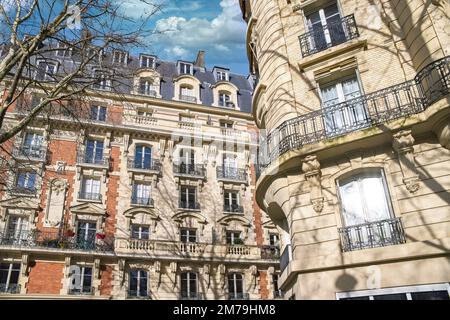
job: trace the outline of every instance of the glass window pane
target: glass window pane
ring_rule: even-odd
[[[405,293],[401,293],[397,294],[392,294],[380,295],[376,295],[373,297],[375,301],[376,300],[407,300],[407,297]]]
[[[412,300],[450,300],[450,297],[448,291],[442,290],[441,291],[437,291],[419,292],[415,292],[411,293],[411,296]]]

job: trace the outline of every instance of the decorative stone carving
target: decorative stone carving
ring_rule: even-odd
[[[321,178],[321,171],[320,164],[315,155],[310,155],[305,158],[302,164],[302,170],[305,174],[305,178],[309,184],[310,188],[310,200],[314,210],[318,213],[322,212],[324,205],[324,198],[322,193]]]
[[[167,147],[166,154],[168,157],[171,162],[173,158],[173,155],[174,141],[172,140],[168,140],[167,143]]]
[[[59,174],[65,174],[65,172],[66,162],[62,161],[57,161],[55,167],[55,171]]]
[[[122,285],[125,279],[125,272],[126,260],[124,259],[119,259],[118,262],[118,269],[119,281],[120,285]]]
[[[258,274],[258,270],[256,265],[251,265],[249,269],[251,277],[252,277],[252,283],[254,287],[257,286],[258,283],[257,278]]]
[[[210,282],[210,271],[211,267],[210,264],[205,264],[203,268],[203,273],[207,288],[208,286],[209,288]]]
[[[130,139],[130,135],[128,134],[124,134],[123,137],[124,154],[124,157],[127,157],[128,156],[130,143],[129,144]]]
[[[153,281],[153,285],[156,289],[158,287],[161,281],[161,262],[159,261],[155,261],[153,266],[154,274],[155,281]]]
[[[94,261],[94,268],[93,273],[95,278],[98,279],[100,278],[100,259],[98,258],[97,257]]]
[[[22,254],[21,261],[21,273],[23,276],[27,276],[29,271],[28,269],[29,255],[27,254]]]
[[[226,268],[224,264],[220,264],[218,267],[219,280],[219,284],[222,289],[225,285],[226,275]]]
[[[177,262],[171,262],[169,266],[169,277],[173,283],[174,287],[176,286],[176,282],[177,266],[178,268]]]
[[[66,180],[58,179],[52,179],[49,183],[47,194],[46,208],[45,217],[45,226],[55,227],[60,225],[62,221],[64,213],[65,204],[66,196],[68,185]]]
[[[416,192],[420,186],[419,182],[420,180],[418,175],[416,171],[416,165],[414,157],[414,150],[413,146],[415,141],[412,135],[410,130],[403,130],[393,135],[393,149],[397,152],[402,173],[403,177],[403,181],[408,191],[412,193]]]
[[[161,161],[163,161],[165,157],[166,140],[167,139],[160,139],[159,142],[159,149],[160,157]]]
[[[450,150],[450,119],[446,119],[445,121],[437,126],[436,126],[435,130],[434,130],[436,134],[440,144],[445,148]]]

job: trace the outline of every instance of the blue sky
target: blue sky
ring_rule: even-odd
[[[206,51],[206,62],[208,67],[219,66],[229,67],[234,72],[242,74],[248,74],[248,65],[245,47],[245,41],[246,25],[241,16],[238,0],[160,0],[163,5],[162,11],[152,17],[151,24],[159,33],[149,40],[152,53],[165,60],[184,60],[191,61],[195,60],[197,52],[201,49]],[[126,6],[123,7],[127,15],[135,19],[139,19],[145,10],[144,4],[138,0],[128,0]]]

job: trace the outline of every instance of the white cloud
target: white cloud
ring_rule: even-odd
[[[173,16],[161,19],[156,22],[156,29],[158,33],[152,41],[153,44],[163,49],[168,55],[168,59],[178,58],[182,52],[191,55],[183,57],[186,59],[192,59],[197,50],[203,49],[207,51],[207,61],[228,63],[231,62],[236,62],[236,56],[240,56],[242,62],[242,56],[245,56],[245,49],[244,42],[246,30],[246,26],[241,16],[238,0],[221,0],[220,5],[222,10],[216,17],[211,20],[200,18],[195,18],[187,19],[181,16]]]
[[[171,0],[115,0],[115,3],[121,7],[123,13],[129,18],[138,19],[142,17],[157,16],[163,14],[169,14],[173,12],[181,12],[179,11],[190,12],[195,11],[201,9],[203,5],[201,1],[195,0],[189,1],[185,1],[182,8],[177,5],[176,3]]]

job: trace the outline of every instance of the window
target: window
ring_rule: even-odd
[[[87,266],[78,267],[78,266],[72,269],[72,273],[70,278],[71,282],[69,286],[69,294],[93,294],[92,281],[92,267],[85,267]]]
[[[104,106],[91,106],[91,111],[90,116],[91,120],[103,122],[107,121],[106,120],[106,107]]]
[[[20,263],[0,263],[0,293],[20,293],[20,287],[18,283],[19,282],[20,268]]]
[[[179,120],[180,122],[191,123],[195,123],[195,117],[190,116],[180,115]]]
[[[225,191],[224,194],[224,211],[227,212],[242,212],[239,202],[239,192],[235,191]]]
[[[131,270],[129,274],[129,290],[128,295],[131,297],[147,297],[148,295],[148,274],[146,271],[142,270]]]
[[[181,86],[180,89],[180,100],[186,101],[189,102],[196,102],[196,98],[195,96],[193,87],[187,86]]]
[[[224,71],[216,71],[216,77],[217,81],[228,81],[228,73]]]
[[[22,242],[27,241],[28,237],[28,217],[24,216],[14,215],[10,215],[8,220],[7,233],[4,240],[5,240],[10,244],[19,244]]]
[[[146,110],[138,110],[137,112],[138,116],[148,117],[152,117],[153,113],[152,111]]]
[[[152,159],[152,148],[148,146],[138,145],[137,145],[135,150],[134,167],[138,169],[151,169]]]
[[[350,129],[354,130],[357,127],[361,127],[367,125],[368,121],[367,111],[364,104],[359,102],[349,103],[341,107],[329,109],[332,106],[361,96],[361,91],[356,74],[351,76],[344,78],[332,83],[320,87],[321,98],[322,102],[322,108],[325,108],[325,129],[328,134],[338,134]]]
[[[78,221],[77,230],[77,247],[80,249],[88,250],[93,249],[95,248],[96,230],[96,223],[89,221]]]
[[[179,73],[182,74],[192,74],[192,64],[180,62],[179,65]]]
[[[278,248],[279,244],[279,235],[274,233],[270,233],[269,236],[269,244],[272,246],[277,246]]]
[[[241,232],[237,231],[227,231],[226,234],[226,244],[231,245],[238,245],[243,244],[243,242],[241,238]]]
[[[180,152],[180,157],[179,162],[180,164],[179,169],[179,173],[186,174],[194,174],[195,172],[195,153],[193,149],[181,149]]]
[[[219,106],[224,107],[232,107],[231,98],[231,96],[229,92],[220,91],[219,94]]]
[[[117,50],[116,49],[113,53],[113,63],[125,65],[127,64],[128,54],[125,52]]]
[[[29,132],[27,132],[24,138],[23,143],[21,150],[21,155],[34,158],[39,158],[41,157],[43,152],[42,148],[43,140],[43,135],[39,133]]]
[[[156,86],[153,84],[153,80],[147,79],[141,79],[139,85],[139,93],[144,95],[148,95],[154,97],[156,97],[158,91]]]
[[[279,289],[278,283],[279,275],[277,274],[272,274],[272,281],[273,289],[274,293],[273,294],[274,298],[280,298],[282,295],[280,290]]]
[[[308,29],[312,34],[311,45],[317,52],[346,41],[346,37],[341,20],[341,16],[336,2],[333,4],[307,15],[306,18]]]
[[[196,202],[196,189],[195,187],[185,186],[181,186],[180,189],[180,208],[187,209],[199,209],[199,207]]]
[[[228,170],[229,169],[231,170],[229,171],[235,170],[237,167],[237,160],[234,154],[223,154],[223,168]]]
[[[150,231],[149,226],[137,225],[132,225],[131,228],[131,238],[134,239],[145,240],[149,240],[150,236]]]
[[[103,155],[104,143],[103,141],[95,140],[87,140],[86,143],[86,148],[84,160],[85,163],[98,164],[103,164]]]
[[[180,230],[180,241],[184,243],[193,243],[197,242],[197,234],[196,229],[181,228],[183,229]]]
[[[229,298],[233,300],[238,299],[243,299],[245,298],[243,288],[243,278],[242,274],[236,273],[232,273],[228,275],[228,282]]]
[[[101,200],[100,187],[101,183],[99,179],[90,178],[88,177],[84,177],[82,181],[80,196],[79,198],[85,200],[94,200],[98,201]]]
[[[184,299],[197,299],[198,297],[197,280],[197,274],[192,272],[184,272],[180,274],[181,282],[181,298]]]
[[[20,171],[18,174],[16,182],[16,191],[19,192],[32,193],[36,191],[36,185],[35,187],[36,178],[36,174],[35,172],[25,171]]]
[[[140,60],[140,67],[143,68],[154,68],[155,66],[155,58],[151,56],[141,55]]]
[[[56,73],[56,64],[50,63],[44,61],[40,61],[37,65],[37,69],[35,75],[35,80],[39,80],[41,81],[48,80],[46,81],[53,80],[54,80],[54,76]]]
[[[103,90],[110,90],[111,88],[111,83],[110,76],[109,76],[104,72],[100,70],[95,70],[94,72],[94,76],[95,84],[94,82],[93,87],[94,89]]]
[[[62,58],[69,57],[72,55],[72,48],[68,48],[68,47],[60,43],[58,44],[58,48],[55,52],[55,55],[58,57]]]
[[[137,183],[133,185],[133,189],[132,204],[150,206],[148,205],[153,205],[153,202],[151,198],[151,185],[147,184]]]

